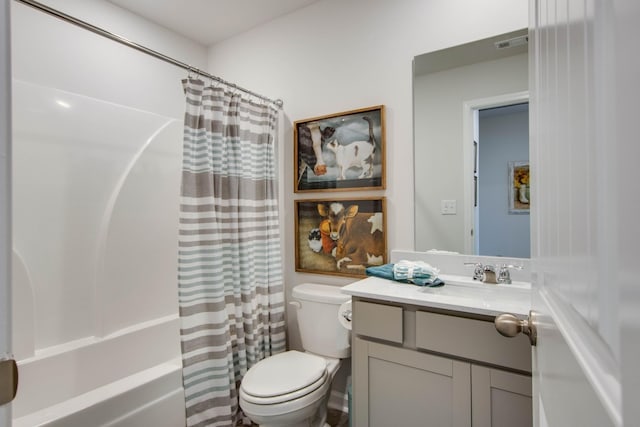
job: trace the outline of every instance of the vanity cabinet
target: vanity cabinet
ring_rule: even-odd
[[[531,365],[530,346],[527,337],[505,338],[496,332],[492,317],[451,311],[431,310],[427,307],[384,303],[353,297],[352,369],[353,389],[353,425],[357,427],[400,426],[469,427],[532,426],[531,391]]]

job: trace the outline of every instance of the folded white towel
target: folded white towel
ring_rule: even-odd
[[[423,261],[414,261],[402,260],[394,264],[393,270],[395,280],[408,280],[415,283],[422,282],[422,283],[431,282],[437,278],[440,270]]]

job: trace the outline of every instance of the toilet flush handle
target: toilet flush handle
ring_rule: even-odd
[[[290,301],[289,304],[296,307],[297,309],[301,309],[302,306],[300,302],[298,301]]]

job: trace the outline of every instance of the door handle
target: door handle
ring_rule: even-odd
[[[15,398],[17,392],[18,382],[18,368],[14,359],[10,358],[0,360],[0,406],[10,402]]]
[[[495,327],[500,334],[506,337],[516,337],[520,332],[528,336],[532,346],[536,346],[537,342],[537,316],[534,311],[530,311],[527,319],[518,319],[515,315],[506,313],[497,316],[494,321]]]

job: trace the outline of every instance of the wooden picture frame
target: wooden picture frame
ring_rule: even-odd
[[[386,200],[383,196],[376,198],[328,199],[295,200],[295,270],[301,272],[360,277],[365,276],[365,267],[385,264],[387,260]]]
[[[383,105],[342,112],[298,121],[294,121],[294,193],[309,192],[385,189],[385,110]]]
[[[509,199],[509,214],[530,214],[530,186],[529,165],[529,161],[511,161],[509,164],[509,175],[508,179]]]

